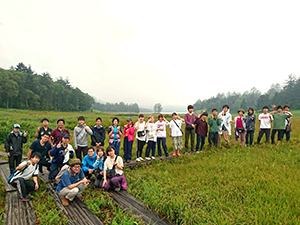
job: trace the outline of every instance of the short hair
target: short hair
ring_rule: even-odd
[[[142,118],[140,117],[144,118],[144,114],[139,114],[139,118]]]
[[[43,118],[41,121],[41,122],[45,121],[49,122],[50,121],[46,118]]]
[[[108,146],[106,150],[106,152],[107,156],[109,152],[113,150],[115,151],[116,150],[114,146],[113,145],[109,145],[111,146]]]
[[[269,109],[269,107],[268,106],[264,106],[263,109]]]
[[[50,134],[46,132],[42,134],[41,137],[46,135],[50,137]]]
[[[159,119],[164,117],[163,114],[159,114],[158,116],[158,120]]]
[[[212,108],[212,112],[215,111],[219,112],[218,111],[215,107],[213,110]]]
[[[113,120],[117,120],[118,124],[119,122],[119,118],[115,117],[112,119],[112,123],[115,121]]]
[[[57,121],[57,125],[61,120],[65,125],[65,120],[63,119],[58,119]]]
[[[33,152],[31,155],[30,159],[36,157],[40,159],[42,158],[42,157],[41,153],[37,152]]]
[[[279,109],[283,109],[281,105],[278,105],[276,109],[278,110]]]
[[[226,103],[225,105],[223,105],[222,109],[226,108],[225,107],[229,109],[229,107]]]
[[[102,123],[102,121],[101,117],[97,117],[95,121],[100,120]]]
[[[78,119],[78,121],[81,120],[85,121],[85,118],[83,116],[79,116]]]
[[[177,117],[177,113],[175,111],[174,113],[173,111],[172,116],[176,115]]]
[[[89,147],[87,151],[89,151],[91,148],[94,152],[95,151],[94,147]]]
[[[208,114],[209,113],[205,112],[201,115],[206,116],[208,116]]]
[[[188,105],[187,109],[190,110],[188,109],[193,109],[194,108],[193,105]]]
[[[253,107],[249,107],[248,112],[251,110],[253,112],[254,112],[254,108]]]
[[[290,110],[290,105],[286,104],[285,104],[283,108],[289,108]]]

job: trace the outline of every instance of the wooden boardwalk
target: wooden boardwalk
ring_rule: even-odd
[[[18,191],[16,189],[9,184],[8,183],[7,181],[10,175],[10,172],[8,164],[4,164],[0,165],[0,175],[2,179],[3,183],[5,187],[6,192]]]

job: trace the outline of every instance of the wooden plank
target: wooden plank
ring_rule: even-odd
[[[1,165],[0,166],[0,175],[5,187],[6,192],[16,191],[16,189],[9,184],[8,183],[7,181],[10,175],[10,172],[8,164],[3,164]]]
[[[115,203],[123,209],[129,212],[132,212],[132,214],[139,216],[143,221],[146,224],[154,224],[167,225],[172,224],[165,219],[161,219],[159,218],[153,213],[148,209],[146,205],[127,192],[126,191],[122,191],[118,192],[113,191],[109,193]]]
[[[1,159],[0,160],[0,164],[7,164],[9,162],[7,160]]]

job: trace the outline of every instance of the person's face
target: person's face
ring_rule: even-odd
[[[88,152],[89,157],[93,157],[94,155],[94,151],[91,149],[89,149]]]
[[[217,112],[218,113],[215,109],[212,113],[214,117],[217,116]]]
[[[144,117],[139,117],[139,121],[142,122],[144,121]]]
[[[202,117],[203,120],[206,120],[207,118],[206,114],[205,116],[204,114]]]
[[[99,118],[96,122],[96,124],[99,128],[101,126],[102,122]]]
[[[20,128],[13,128],[14,132],[17,133],[20,131]]]
[[[98,156],[101,157],[103,157],[104,154],[102,150],[99,150],[98,152]]]
[[[59,121],[57,124],[57,125],[59,128],[63,128],[64,124],[63,121]]]
[[[133,121],[127,121],[127,125],[130,126],[132,122]]]
[[[162,122],[163,121],[163,117],[159,117],[159,121]]]
[[[238,114],[240,115],[238,116],[243,116],[243,112],[241,111],[240,110]]]
[[[193,112],[193,108],[187,110],[189,111],[187,112],[192,113]]]
[[[62,138],[62,143],[64,144],[68,144],[69,142],[69,138]]]
[[[280,113],[283,111],[281,110],[283,109],[279,108],[276,110]]]
[[[249,115],[250,114],[253,114],[253,110],[249,109],[251,110],[248,110]]]
[[[264,108],[263,111],[264,114],[267,114],[268,113],[268,109],[266,108]]]
[[[43,126],[46,127],[48,126],[49,122],[46,120],[45,119],[42,123]]]
[[[35,156],[36,157],[34,157],[31,159],[33,163],[37,164],[40,160],[40,158],[39,158]]]
[[[150,122],[153,123],[154,121],[154,117],[152,115],[150,118]]]
[[[175,120],[179,117],[176,115],[174,115],[172,116],[173,120]]]
[[[82,125],[80,126],[84,125],[85,121],[83,120],[78,120],[79,125]]]
[[[118,125],[118,121],[116,119],[113,121],[113,125],[116,126]]]
[[[285,107],[284,110],[285,111],[287,112],[291,109],[289,107]]]
[[[79,165],[74,165],[72,168],[73,173],[77,173],[76,174],[80,172],[81,166]]]
[[[115,152],[112,148],[112,150],[108,152],[108,153],[110,157],[114,157],[115,155],[114,151]]]
[[[46,141],[47,143],[49,139],[49,135],[46,135],[46,134],[41,137],[42,142],[46,143]]]
[[[228,110],[228,108],[226,107],[224,107],[223,110],[226,114]]]

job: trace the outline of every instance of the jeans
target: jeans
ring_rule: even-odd
[[[195,133],[195,129],[191,129],[193,130],[185,130],[185,151],[188,152],[188,147],[189,137],[191,137],[191,152],[194,152],[194,147]]]
[[[161,156],[162,156],[161,145],[162,144],[163,149],[166,157],[167,155],[168,157],[168,153],[166,143],[166,138],[163,138],[159,137],[158,136],[157,141],[158,155]]]
[[[8,162],[9,160],[9,164],[10,172],[11,172],[20,164],[22,159],[22,155],[19,155],[17,156],[12,155],[7,158],[9,158]]]
[[[286,141],[289,141],[290,139],[290,133],[292,132],[284,130],[284,132],[282,134],[281,140],[282,139],[284,138],[284,133],[286,136]]]
[[[153,141],[148,141],[148,145],[146,151],[146,157],[149,157],[150,153],[150,150],[152,150],[152,157],[155,157],[156,143]]]
[[[76,157],[82,161],[82,154],[80,153],[83,153],[83,158],[86,154],[87,156],[88,146],[82,147],[78,146],[77,149],[76,151],[75,149],[76,155]]]
[[[196,151],[199,151],[199,147],[201,143],[200,151],[202,151],[203,147],[205,143],[205,140],[206,136],[204,136],[197,134],[197,138]]]
[[[275,135],[278,131],[278,141],[281,141],[282,137],[282,133],[283,134],[285,130],[275,129],[273,129],[272,132],[271,137],[271,141],[273,145],[275,142]]]
[[[146,141],[142,141],[138,139],[137,140],[137,157],[136,155],[137,158],[142,157],[143,148],[146,143]]]
[[[259,134],[257,140],[257,144],[259,144],[261,140],[261,139],[265,133],[266,139],[266,143],[267,143],[269,142],[270,132],[271,129],[267,129],[269,128],[265,129],[260,129]]]
[[[254,130],[247,130],[246,137],[246,146],[248,146],[249,142],[249,136],[250,138],[250,145],[252,145],[253,144]]]
[[[27,197],[29,193],[35,190],[35,184],[33,180],[26,180],[22,178],[18,178],[14,180],[13,181],[11,184],[13,187],[17,188],[19,194],[19,198],[22,199]]]
[[[120,143],[122,142],[114,141],[111,143],[109,143],[110,147],[111,145],[115,147],[116,150],[115,153],[118,157],[119,155]]]
[[[133,141],[128,141],[128,137],[125,137],[123,144],[124,154],[124,159],[125,161],[130,160],[131,160],[132,156],[132,149]]]
[[[59,168],[60,170],[62,166],[57,165],[55,164],[51,164],[50,169],[49,175],[48,178],[50,180],[56,179],[55,178],[59,172]]]

